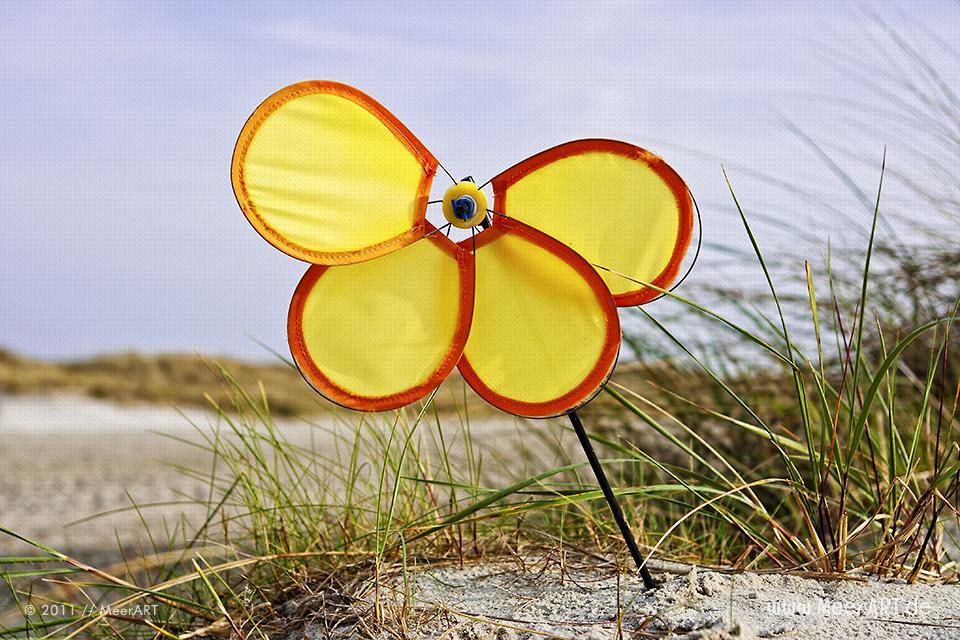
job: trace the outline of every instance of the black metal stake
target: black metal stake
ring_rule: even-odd
[[[646,589],[653,589],[655,585],[651,573],[645,564],[641,553],[617,499],[613,491],[577,412],[573,409],[568,415],[588,460],[625,542],[636,565],[639,570]]]

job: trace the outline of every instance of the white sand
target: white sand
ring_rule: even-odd
[[[162,540],[185,514],[189,528],[201,525],[206,512],[204,505],[188,503],[208,497],[205,482],[186,476],[177,466],[198,470],[210,469],[211,454],[165,435],[198,443],[203,439],[191,422],[204,431],[225,427],[215,413],[198,409],[179,410],[168,406],[144,404],[117,404],[76,394],[48,395],[0,396],[0,524],[52,547],[88,558],[116,555],[118,541],[134,549],[146,539],[141,515],[129,508],[134,504],[151,505],[141,510],[148,526]],[[332,451],[335,431],[351,431],[358,414],[343,412],[318,419],[319,429],[301,420],[276,420],[276,426],[288,440],[327,455]],[[473,419],[471,425],[489,452],[510,450],[518,432],[512,419],[502,417]],[[0,555],[26,551],[24,544],[0,535]],[[80,524],[73,523],[93,515],[120,509],[127,510]],[[452,427],[451,441],[457,441],[459,425]],[[556,432],[541,421],[539,428],[545,433]],[[485,464],[496,470],[495,454]],[[538,460],[530,463],[548,465],[551,460]],[[506,467],[515,456],[507,455]]]
[[[139,504],[178,503],[205,496],[204,484],[176,472],[171,465],[204,468],[210,463],[207,453],[153,432],[197,439],[187,418],[172,408],[146,405],[119,405],[75,395],[51,396],[0,396],[0,524],[45,544],[93,560],[117,556],[118,541],[134,547],[144,540],[144,525],[135,511],[126,511],[81,524],[72,523],[95,514],[131,507],[133,499]],[[183,509],[170,505],[145,508],[143,514],[148,526],[157,533],[177,523],[181,510],[199,525],[203,510],[195,505],[186,505]],[[7,536],[0,536],[0,555],[27,552],[29,548]],[[187,415],[199,424],[210,424],[214,414],[193,410]]]
[[[393,594],[381,589],[383,608],[394,617],[390,628],[407,627],[406,638],[461,640],[518,640],[522,638],[552,637],[612,640],[617,637],[618,624],[626,638],[660,637],[696,639],[751,638],[819,638],[936,639],[960,638],[960,585],[933,586],[871,581],[822,581],[790,576],[750,574],[724,574],[695,570],[685,575],[659,574],[667,582],[648,592],[639,579],[578,567],[567,566],[563,572],[541,562],[520,571],[515,564],[426,569],[413,574],[413,609],[402,614],[403,582],[397,578]],[[311,640],[325,637],[318,622],[302,635]],[[372,588],[357,609],[369,613],[373,596]],[[341,629],[348,636],[351,629]]]
[[[119,404],[75,394],[35,395],[14,395],[0,394],[0,437],[4,443],[13,433],[34,434],[58,433],[63,435],[78,433],[128,433],[149,431],[180,432],[191,430],[190,420],[202,425],[216,419],[212,412],[192,408],[180,411],[171,406],[137,403]]]

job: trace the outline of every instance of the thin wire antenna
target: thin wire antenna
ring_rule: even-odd
[[[444,232],[449,235],[450,228],[452,225],[452,223],[447,223],[447,224],[433,230],[423,236],[428,237],[436,233],[440,232]]]
[[[678,288],[687,278],[691,273],[693,269],[700,257],[703,240],[703,234],[702,219],[700,210],[696,200],[692,193],[687,189],[693,203],[697,219],[697,233],[698,231],[697,246],[692,261],[680,279],[670,287],[667,291],[672,292]],[[667,294],[662,293],[650,301],[658,300]]]
[[[490,214],[502,217],[506,219],[510,218],[511,217],[503,213],[495,211],[491,209],[487,209],[486,211]]]
[[[481,227],[481,231],[490,228],[492,224],[492,221],[489,215],[485,215],[482,221],[480,221],[479,226]],[[475,256],[476,250],[476,227],[471,227],[471,233],[472,251]],[[487,210],[488,212],[491,210]]]
[[[491,178],[488,180],[479,187],[478,188],[482,190],[485,187],[491,184],[493,179],[494,178]]]
[[[444,172],[449,177],[453,184],[457,184],[457,181],[453,176],[438,159],[437,161],[438,165]]]
[[[427,205],[429,205],[441,203],[444,202],[441,200],[432,200],[427,202]]]

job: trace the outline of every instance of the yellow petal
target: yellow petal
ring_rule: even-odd
[[[514,414],[531,417],[544,417],[561,414],[585,403],[601,388],[615,365],[620,343],[620,330],[615,304],[603,280],[587,262],[561,243],[517,221],[497,217],[495,224],[475,237],[476,283],[474,315],[469,338],[458,368],[472,388],[494,406]],[[470,249],[475,241],[466,240],[460,245]]]
[[[468,252],[437,232],[424,239],[385,256],[367,262],[337,266],[311,266],[294,294],[288,321],[288,335],[292,354],[305,379],[326,398],[349,408],[371,411],[394,409],[424,397],[452,371],[461,356],[468,335],[473,303],[473,261]]]
[[[639,305],[658,296],[659,291],[639,285],[631,279],[667,288],[676,277],[691,236],[693,225],[693,209],[690,193],[680,177],[662,159],[634,145],[612,140],[589,139],[570,142],[533,156],[493,178],[494,210],[530,225],[562,242],[596,266],[620,306]]]
[[[250,222],[266,240],[293,257],[319,264],[342,264],[363,261],[389,252],[424,236],[426,204],[437,161],[395,116],[367,95],[347,85],[326,81],[307,81],[280,90],[260,105],[244,126],[234,152],[231,177],[238,202]]]

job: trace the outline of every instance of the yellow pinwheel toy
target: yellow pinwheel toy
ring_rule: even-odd
[[[293,357],[305,379],[321,394],[344,407],[368,411],[396,409],[426,396],[457,366],[467,383],[493,406],[523,417],[546,417],[570,412],[590,400],[607,380],[616,363],[621,337],[616,306],[638,305],[656,298],[662,289],[675,280],[693,231],[693,202],[684,182],[662,159],[630,143],[600,139],[579,140],[557,146],[523,161],[492,179],[493,206],[489,209],[486,193],[469,179],[454,182],[439,203],[447,224],[435,227],[426,218],[430,188],[439,163],[417,138],[377,101],[350,86],[330,81],[307,81],[284,88],[263,102],[244,125],[233,155],[232,182],[240,207],[257,232],[281,251],[311,264],[295,292],[288,317],[288,337]],[[470,230],[470,237],[456,243],[446,234],[451,226]]]
[[[233,155],[232,181],[239,204],[252,225],[269,242],[291,256],[312,263],[294,293],[288,316],[288,337],[293,357],[305,379],[324,397],[349,408],[368,411],[395,409],[427,396],[457,367],[468,384],[492,405],[515,415],[538,418],[567,414],[647,588],[655,585],[576,410],[601,390],[616,364],[621,338],[617,307],[649,303],[674,281],[691,238],[694,206],[685,183],[662,159],[632,144],[600,138],[565,143],[529,158],[491,179],[493,207],[488,209],[486,193],[469,178],[454,182],[439,202],[429,202],[432,180],[440,163],[399,120],[369,96],[345,84],[311,80],[282,89],[258,106],[243,128]],[[435,227],[426,217],[429,204],[440,204],[446,223]],[[456,243],[448,235],[452,227],[469,231],[470,236]]]

